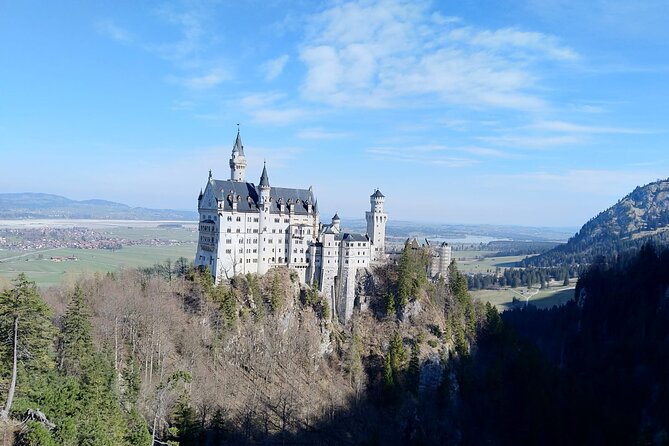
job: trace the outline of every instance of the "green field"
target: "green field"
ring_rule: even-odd
[[[26,253],[9,253],[5,251],[0,251],[0,282],[6,282],[16,277],[19,273],[24,272],[41,287],[47,287],[74,280],[83,275],[98,272],[116,271],[125,268],[144,267],[163,262],[169,259],[175,260],[181,256],[191,260],[195,257],[196,243],[188,243],[183,245],[173,246],[128,246],[116,251],[98,249],[86,250],[65,248]],[[76,256],[79,261],[70,261],[56,262],[49,259],[53,256]],[[2,261],[8,257],[12,259]]]
[[[465,273],[473,273],[494,274],[497,267],[504,269],[518,266],[519,262],[528,256],[506,256],[484,257],[494,254],[494,251],[452,251],[452,258],[455,259],[459,270]]]
[[[514,297],[524,302],[527,298],[521,294],[527,290],[519,287],[515,289],[485,290],[469,291],[474,299],[478,299],[484,302],[489,302],[496,306],[499,311],[503,311],[511,308]],[[532,293],[539,291],[529,299],[529,303],[539,308],[550,308],[556,305],[562,305],[571,299],[574,295],[574,282],[567,287],[558,286],[543,290],[532,290]]]

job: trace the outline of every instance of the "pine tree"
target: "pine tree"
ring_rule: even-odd
[[[417,393],[419,385],[420,377],[420,346],[417,340],[413,343],[411,351],[411,355],[408,368],[408,381],[409,387],[412,392]]]
[[[395,318],[396,317],[396,313],[395,298],[393,294],[389,292],[388,291],[385,295],[385,311],[387,316],[391,318]]]
[[[92,337],[92,329],[82,291],[79,285],[76,286],[67,310],[62,321],[63,325],[59,352],[59,368],[67,375],[78,377],[82,377],[90,366],[94,355],[94,349]]]
[[[0,339],[9,341],[8,357],[2,359],[3,368],[11,369],[11,377],[7,396],[4,406],[0,412],[0,420],[6,420],[12,408],[17,385],[22,378],[27,378],[27,375],[19,377],[19,374],[30,374],[36,371],[49,369],[53,364],[52,353],[54,328],[50,320],[50,311],[39,295],[35,283],[28,280],[27,276],[21,273],[14,282],[14,287],[0,294]]]

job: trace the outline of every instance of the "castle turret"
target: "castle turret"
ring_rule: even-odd
[[[270,213],[270,205],[271,201],[270,194],[271,189],[267,172],[266,165],[264,165],[259,184],[259,222],[258,245],[258,273],[263,274],[267,272],[269,263],[269,252],[267,252],[267,228],[269,223]]]
[[[244,182],[246,163],[246,161],[241,140],[239,129],[238,130],[237,136],[233,146],[232,155],[229,163],[231,172],[230,180],[238,182]]]
[[[337,232],[341,231],[340,230],[340,218],[336,212],[335,214],[332,218],[332,222],[331,220],[333,230],[334,230]]]
[[[367,234],[371,241],[372,245],[372,260],[377,261],[382,260],[385,256],[385,229],[388,216],[384,211],[384,201],[385,197],[378,188],[374,192],[370,197],[371,210],[366,212],[367,230]]]

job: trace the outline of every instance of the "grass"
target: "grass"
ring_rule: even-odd
[[[479,290],[470,292],[473,298],[485,302],[489,302],[497,307],[499,311],[504,311],[511,308],[514,297],[524,302],[526,298],[520,295],[528,290],[525,288],[518,288],[514,289],[506,288],[498,290]],[[557,286],[542,290],[535,289],[531,292],[539,291],[529,299],[529,303],[539,308],[550,308],[554,306],[562,305],[571,299],[574,294],[574,288],[575,282],[566,287],[562,286]]]
[[[193,243],[176,246],[128,246],[116,251],[105,250],[101,249],[87,250],[63,248],[50,250],[42,252],[43,258],[39,258],[41,252],[33,252],[25,256],[5,261],[0,263],[0,278],[5,282],[14,278],[21,272],[25,273],[41,287],[48,287],[75,280],[83,275],[94,273],[103,273],[111,271],[117,271],[124,268],[145,267],[164,262],[169,259],[174,260],[180,257],[184,257],[190,260],[194,257],[197,246]],[[79,261],[54,262],[49,259],[53,256],[76,256]]]
[[[467,258],[460,257],[455,253],[453,255],[454,259],[455,257],[459,270],[465,273],[487,273],[494,274],[497,267],[502,269],[515,267],[519,266],[519,262],[526,258],[526,256],[503,256],[479,258],[471,257]],[[459,258],[463,260],[457,260]]]

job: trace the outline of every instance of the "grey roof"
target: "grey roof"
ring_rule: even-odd
[[[238,155],[243,156],[244,156],[243,145],[241,141],[240,133],[238,128],[238,131],[235,142],[233,146],[232,154],[233,152],[233,155],[236,151]]]
[[[335,214],[332,218],[333,222],[335,220],[340,220],[340,218],[336,212]]]
[[[212,180],[211,185],[214,189],[214,194],[218,201],[223,201],[223,210],[228,211],[232,210],[232,199],[237,200],[237,210],[240,212],[258,212],[259,194],[259,187],[251,183],[226,180]],[[294,212],[299,215],[308,215],[308,205],[314,202],[313,192],[307,189],[302,189],[271,187],[270,192],[271,205],[270,210],[271,213],[279,213],[281,203],[285,205],[285,212],[288,213],[288,203],[294,204]]]
[[[264,165],[263,168],[260,181],[259,186],[264,187],[270,187],[268,175],[267,174],[266,165]]]
[[[335,240],[349,241],[360,242],[365,242],[369,241],[369,239],[366,235],[354,233],[340,233],[335,236]]]
[[[380,192],[379,188],[378,190],[377,188],[375,192],[371,197],[377,198],[381,198],[386,197]]]

